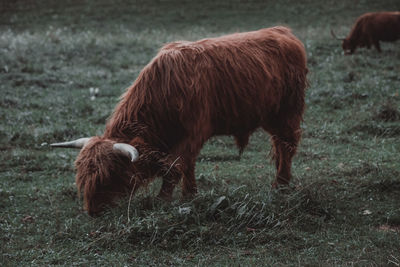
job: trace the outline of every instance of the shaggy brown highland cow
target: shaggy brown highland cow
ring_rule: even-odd
[[[109,119],[103,136],[84,138],[69,142],[53,144],[53,146],[82,148],[76,162],[76,182],[78,189],[83,195],[86,208],[90,216],[102,210],[103,206],[111,203],[116,197],[132,193],[156,177],[162,177],[162,184],[159,197],[167,200],[171,199],[174,187],[181,181],[183,197],[190,197],[197,192],[195,177],[195,161],[204,143],[211,137],[217,135],[233,135],[241,153],[249,141],[249,137],[259,126],[272,135],[273,151],[277,173],[274,185],[288,184],[291,177],[291,162],[301,136],[300,126],[305,105],[304,99],[307,80],[306,54],[302,43],[286,27],[274,27],[251,32],[239,33],[192,42],[182,41],[170,43],[164,46],[156,56],[141,72],[132,86],[128,88]]]
[[[367,47],[369,50],[372,44],[379,52],[381,52],[380,41],[392,42],[400,39],[400,12],[379,12],[375,13],[368,13],[364,14],[357,19],[349,35],[345,38],[337,38],[332,30],[332,35],[336,38],[343,41],[341,46],[346,54],[353,54],[357,47]]]

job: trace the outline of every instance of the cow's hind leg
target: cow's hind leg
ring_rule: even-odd
[[[263,128],[272,135],[273,149],[273,157],[275,164],[277,170],[276,179],[273,184],[274,187],[281,185],[285,185],[289,184],[291,177],[291,169],[292,159],[296,152],[298,144],[300,140],[301,136],[301,131],[300,126],[301,118],[299,117],[293,120],[284,120],[280,121],[274,125],[267,125]]]

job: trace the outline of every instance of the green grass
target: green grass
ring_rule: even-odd
[[[400,63],[399,43],[382,43],[383,52],[361,49],[353,56],[343,56],[339,43],[330,36],[331,27],[340,35],[347,34],[355,18],[366,11],[400,10],[399,1],[337,1],[330,3],[323,1],[127,1],[38,1],[19,0],[0,3],[0,262],[2,266],[51,265],[175,265],[271,265],[314,265],[400,266]],[[215,137],[207,142],[198,159],[196,173],[200,193],[191,201],[180,201],[180,188],[175,191],[173,203],[165,203],[155,198],[160,180],[140,191],[132,200],[125,199],[99,217],[91,218],[82,209],[82,202],[75,191],[73,162],[78,151],[49,149],[47,143],[100,134],[119,97],[156,53],[163,43],[175,40],[193,40],[240,31],[247,31],[281,24],[290,26],[307,47],[310,87],[307,92],[307,109],[302,127],[304,132],[302,142],[293,164],[293,179],[290,190],[277,191],[270,188],[275,172],[269,156],[269,137],[262,131],[255,132],[241,159],[231,137]],[[89,88],[99,88],[99,95],[92,101]]]

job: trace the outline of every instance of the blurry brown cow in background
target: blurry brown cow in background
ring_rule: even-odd
[[[343,40],[342,45],[345,54],[353,54],[357,47],[366,47],[369,49],[373,44],[378,51],[381,52],[379,41],[393,42],[400,39],[400,12],[378,12],[376,13],[367,13],[359,17],[356,21],[349,35],[345,38],[337,38],[333,31],[330,31],[334,37],[338,39]]]
[[[211,137],[217,135],[233,135],[241,152],[245,148],[252,133],[260,127],[271,134],[277,175],[274,184],[288,184],[291,177],[291,162],[301,136],[300,126],[305,105],[304,97],[307,84],[306,56],[303,44],[286,27],[275,27],[252,32],[232,34],[217,38],[205,39],[195,42],[180,41],[165,45],[158,54],[141,72],[132,86],[128,88],[107,124],[104,135],[51,145],[57,147],[69,147],[82,148],[75,163],[77,171],[76,182],[79,192],[83,193],[86,208],[90,216],[102,210],[103,206],[111,203],[116,197],[132,193],[156,177],[163,177],[159,198],[171,200],[174,187],[182,180],[182,192],[184,197],[190,197],[197,192],[195,177],[195,161],[204,143]]]

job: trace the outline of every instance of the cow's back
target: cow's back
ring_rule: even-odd
[[[297,98],[303,98],[307,72],[305,51],[302,43],[285,27],[276,27],[252,32],[233,34],[217,38],[204,39],[196,42],[178,42],[169,44],[162,49],[160,54],[170,59],[161,61],[165,64],[174,64],[178,74],[187,76],[183,86],[176,91],[181,91],[178,97],[174,90],[168,98],[178,106],[179,98],[184,98],[186,104],[180,114],[180,119],[188,130],[197,129],[195,124],[199,121],[211,131],[209,134],[233,134],[238,131],[251,130],[259,126],[262,121],[280,112],[281,107],[289,104],[295,105],[299,102]],[[176,59],[178,58],[186,62],[181,62]]]
[[[363,15],[357,20],[356,27],[360,27],[360,31],[364,37],[371,40],[386,41],[394,41],[400,38],[400,12],[378,12],[374,13],[367,13]]]
[[[400,12],[388,12],[381,15],[381,28],[377,33],[379,36],[379,40],[386,41],[394,41],[400,39]]]

